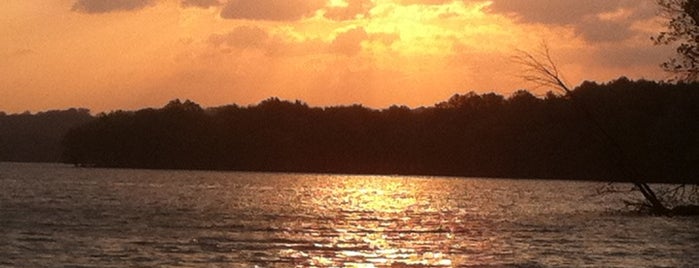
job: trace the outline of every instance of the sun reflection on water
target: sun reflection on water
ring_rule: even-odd
[[[355,177],[339,181],[340,185],[324,188],[328,191],[313,194],[313,203],[317,208],[326,209],[320,213],[329,216],[332,229],[331,239],[326,240],[322,243],[315,243],[311,249],[294,249],[282,251],[283,256],[294,258],[300,264],[314,266],[375,267],[402,267],[406,266],[419,267],[451,266],[452,262],[449,252],[454,245],[450,243],[454,238],[453,218],[428,202],[421,202],[420,198],[426,198],[422,184],[397,177]],[[319,226],[310,226],[302,232],[306,235],[321,235],[312,229]],[[433,241],[441,241],[438,245]]]
[[[17,267],[87,266],[106,267],[138,266],[145,267],[393,267],[647,267],[650,259],[658,267],[699,267],[697,221],[687,218],[660,218],[616,213],[623,206],[585,194],[598,189],[599,184],[583,182],[401,177],[385,177],[326,175],[119,170],[50,168],[44,165],[4,164],[0,168],[10,179],[0,180],[0,186],[8,195],[0,195],[0,223],[4,235],[0,242],[0,266]]]

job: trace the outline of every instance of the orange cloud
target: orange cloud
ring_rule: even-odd
[[[633,22],[651,18],[655,15],[657,7],[653,1],[625,0],[600,0],[578,1],[540,0],[523,1],[519,0],[493,0],[487,11],[507,15],[521,22],[528,23],[538,23],[552,25],[572,27],[576,33],[588,41],[597,42],[622,41],[639,33],[632,26]],[[626,15],[618,16],[614,19],[609,19],[610,15],[620,11],[626,11]]]
[[[295,21],[310,16],[316,11],[325,6],[326,2],[323,0],[286,0],[282,1],[276,0],[231,0],[226,4],[221,12],[221,17],[228,19],[270,20],[273,21]]]
[[[55,1],[26,0],[22,1],[0,1],[0,11],[5,27],[0,27],[0,77],[0,110],[19,111],[85,105],[95,111],[160,105],[174,98],[188,98],[208,106],[230,103],[251,104],[271,96],[304,100],[316,106],[357,103],[375,107],[384,107],[392,104],[429,105],[447,98],[457,92],[495,90],[505,94],[527,86],[517,77],[518,69],[508,59],[515,49],[531,50],[543,39],[548,40],[561,69],[572,84],[585,80],[603,81],[625,75],[631,78],[663,78],[663,73],[657,66],[672,50],[653,46],[647,37],[658,30],[652,14],[653,1],[621,0],[568,1],[462,0],[150,0],[77,0]]]
[[[330,45],[330,50],[335,53],[343,54],[347,56],[353,56],[357,54],[361,51],[361,42],[365,40],[369,37],[365,30],[360,27],[343,32],[338,35],[333,41]]]
[[[270,38],[266,31],[256,26],[239,26],[232,31],[226,34],[214,34],[208,40],[215,45],[219,46],[223,44],[232,47],[244,49],[249,48],[260,48],[266,46],[268,43]]]
[[[395,2],[405,5],[417,5],[415,4],[422,5],[439,5],[451,3],[455,1],[456,0],[399,0]]]
[[[368,0],[349,0],[346,2],[346,6],[336,6],[327,8],[325,13],[325,17],[335,20],[341,21],[342,20],[348,20],[355,19],[359,15],[367,16],[369,12],[375,5],[374,1]]]
[[[71,10],[86,13],[104,13],[116,11],[128,11],[141,9],[148,6],[155,4],[155,0],[78,0],[73,6]]]
[[[184,7],[194,7],[207,8],[221,5],[221,3],[217,0],[182,0],[181,5]]]

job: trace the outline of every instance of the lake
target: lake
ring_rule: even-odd
[[[687,217],[654,217],[637,214],[624,207],[623,199],[635,198],[636,193],[596,195],[596,191],[603,183],[560,181],[388,176],[325,175],[227,172],[96,169],[73,168],[67,165],[0,163],[0,266],[37,267],[123,267],[127,266],[234,267],[293,267],[298,266],[369,267],[699,267],[699,220]]]

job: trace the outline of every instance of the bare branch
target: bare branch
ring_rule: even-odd
[[[570,88],[564,80],[550,53],[550,49],[546,43],[542,42],[540,49],[532,53],[522,50],[515,50],[516,54],[512,56],[512,61],[517,64],[523,67],[522,74],[519,75],[520,78],[537,86],[552,87],[561,91],[566,94],[572,93]]]
[[[623,149],[620,144],[600,123],[584,104],[575,99],[572,90],[565,82],[555,62],[551,56],[548,46],[542,42],[540,49],[533,53],[521,50],[516,50],[517,54],[511,58],[516,63],[523,67],[523,73],[519,76],[526,81],[533,83],[539,86],[550,86],[560,90],[571,99],[572,104],[587,118],[594,130],[593,134],[598,135],[601,141],[606,143],[609,154],[625,177],[633,180],[633,185],[645,198],[647,207],[650,207],[652,212],[656,214],[668,214],[670,210],[663,204],[663,200],[659,198],[650,186],[646,183],[639,180],[639,174],[628,161]],[[614,190],[608,189],[605,191],[612,191]]]

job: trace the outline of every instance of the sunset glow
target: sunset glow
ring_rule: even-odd
[[[285,99],[299,99],[316,106],[358,104],[379,108],[396,104],[414,107],[434,104],[456,93],[494,91],[506,95],[518,89],[529,88],[540,94],[548,89],[532,88],[517,77],[518,68],[509,59],[515,49],[534,49],[543,40],[547,41],[570,83],[577,84],[584,80],[606,81],[623,75],[632,78],[662,79],[666,76],[657,65],[673,53],[671,48],[654,46],[648,38],[662,28],[653,0],[575,1],[451,0],[297,0],[282,2],[271,0],[180,0],[62,0],[58,1],[11,0],[0,2],[0,54],[3,59],[0,63],[0,111],[15,112],[84,107],[96,112],[161,106],[173,98],[190,99],[207,107],[233,103],[248,105],[273,96]]]

